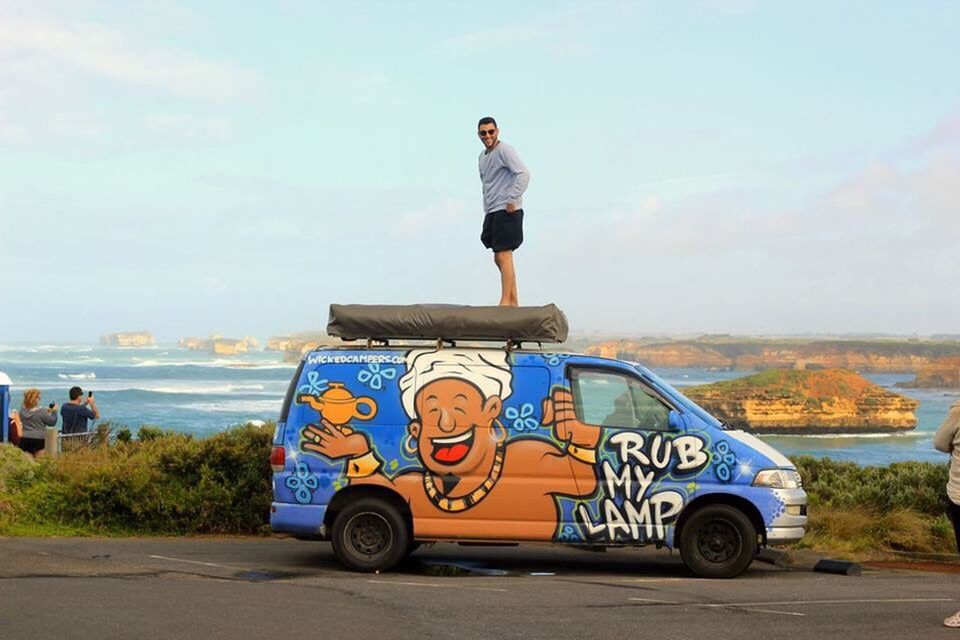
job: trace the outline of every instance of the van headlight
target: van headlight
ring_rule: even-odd
[[[767,469],[759,472],[756,476],[753,482],[753,486],[780,489],[796,489],[802,487],[801,477],[795,470],[789,469]]]

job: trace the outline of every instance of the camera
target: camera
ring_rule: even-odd
[[[88,398],[92,398],[93,397],[93,393],[94,392],[90,391],[88,393]]]
[[[48,406],[48,408],[52,410],[55,406],[55,402],[50,402]]]

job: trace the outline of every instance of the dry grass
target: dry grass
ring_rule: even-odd
[[[884,513],[862,507],[845,509],[819,507],[811,512],[806,536],[798,546],[863,559],[881,559],[890,557],[895,552],[908,551],[918,553],[956,553],[952,528],[945,516],[932,517],[910,509],[898,509]]]

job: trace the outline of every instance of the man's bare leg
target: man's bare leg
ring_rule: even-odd
[[[515,271],[512,251],[502,251],[494,253],[494,260],[501,274],[501,293],[500,306],[518,306],[518,296]]]

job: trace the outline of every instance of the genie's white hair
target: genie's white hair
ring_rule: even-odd
[[[399,382],[404,408],[410,419],[416,419],[415,396],[417,390],[436,380],[450,378],[464,380],[476,386],[481,392],[485,400],[493,396],[504,400],[511,395],[512,374],[505,351],[493,350],[487,351],[431,348],[414,350],[408,353],[406,360],[407,371]]]

